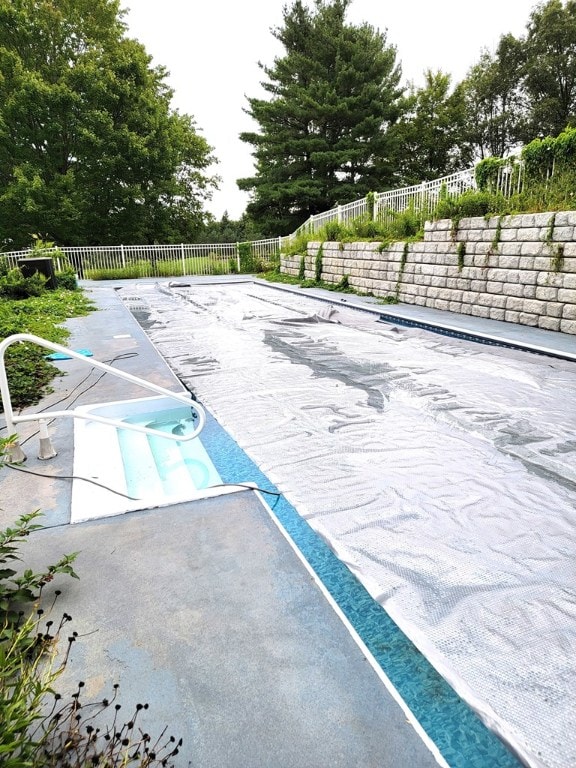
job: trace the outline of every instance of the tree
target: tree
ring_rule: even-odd
[[[474,159],[483,159],[489,156],[503,157],[513,149],[526,134],[527,101],[524,86],[525,59],[526,55],[524,43],[509,34],[501,37],[495,55],[490,54],[487,50],[483,50],[479,62],[471,68],[461,86],[465,104],[465,120],[466,128],[464,139],[469,146]]]
[[[425,86],[419,89],[412,89],[406,100],[404,114],[392,130],[401,150],[398,154],[398,170],[403,184],[411,185],[443,176],[466,167],[471,161],[470,154],[464,146],[462,141],[465,119],[463,93],[459,86],[450,94],[450,75],[444,73],[427,70],[425,74]]]
[[[559,0],[552,0],[536,9],[531,13],[526,40],[526,90],[530,100],[530,122],[528,139],[540,135],[556,135],[569,125],[573,125],[576,118],[576,0],[568,0],[565,5]]]
[[[202,205],[214,182],[204,174],[212,159],[205,139],[196,133],[193,119],[170,110],[171,92],[165,83],[166,70],[152,67],[143,45],[125,37],[118,0],[0,0],[0,246],[20,247],[28,244],[34,232],[64,245],[144,242],[179,239],[202,223]]]
[[[245,212],[239,220],[231,220],[226,210],[219,221],[215,221],[214,217],[210,216],[202,229],[197,232],[195,241],[201,243],[228,243],[252,241],[261,239],[261,234],[253,220]]]
[[[309,10],[301,0],[284,9],[283,26],[273,31],[286,52],[269,67],[260,65],[268,79],[261,84],[270,96],[269,100],[250,98],[248,112],[259,126],[259,132],[243,132],[240,138],[254,147],[255,176],[238,180],[239,187],[253,193],[247,210],[266,233],[273,235],[290,232],[310,215],[362,196],[368,192],[390,184],[394,177],[393,144],[387,129],[399,118],[400,69],[397,65],[395,48],[387,45],[385,36],[368,25],[353,26],[346,23],[345,16],[351,0],[315,0],[315,9]]]

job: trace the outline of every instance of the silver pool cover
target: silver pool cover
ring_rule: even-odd
[[[486,346],[377,322],[372,315],[251,284],[233,286],[139,287],[141,317],[151,338],[172,367],[352,571],[453,687],[529,765],[559,768],[576,765],[576,594],[576,364],[541,356]]]

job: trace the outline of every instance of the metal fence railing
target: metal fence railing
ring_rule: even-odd
[[[61,247],[53,251],[57,270],[63,269],[64,261],[70,264],[81,277],[94,278],[214,275],[256,270],[259,266],[266,267],[300,234],[314,235],[332,221],[345,225],[364,217],[384,224],[392,220],[398,214],[411,208],[424,220],[432,213],[442,194],[457,195],[476,187],[475,168],[473,167],[421,184],[374,194],[312,216],[290,235],[253,241],[249,243],[93,246]],[[508,196],[520,191],[523,183],[523,164],[516,160],[500,167],[491,191],[499,191]],[[35,253],[31,249],[0,254],[12,266],[17,266],[19,260]]]

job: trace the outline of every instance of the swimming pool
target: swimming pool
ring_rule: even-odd
[[[576,381],[573,364],[431,336],[425,332],[377,323],[374,318],[339,307],[337,316],[326,316],[315,301],[251,285],[239,287],[142,288],[139,319],[165,358],[288,499],[436,667],[489,724],[520,752],[528,764],[562,766],[574,763],[572,688],[575,624],[571,565],[575,544],[574,442]]]

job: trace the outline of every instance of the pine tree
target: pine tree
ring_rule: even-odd
[[[386,36],[367,24],[355,26],[346,23],[345,15],[351,0],[316,0],[314,9],[308,9],[301,0],[295,0],[292,6],[285,8],[282,27],[272,31],[286,51],[271,67],[260,65],[268,79],[261,84],[270,95],[269,100],[250,98],[248,112],[259,126],[259,132],[243,132],[240,138],[254,147],[256,171],[253,177],[238,180],[239,187],[253,193],[247,210],[265,232],[276,235],[291,232],[310,215],[363,196],[370,191],[389,186],[394,178],[394,146],[388,130],[399,116],[400,68],[396,63],[396,50],[386,42]]]

